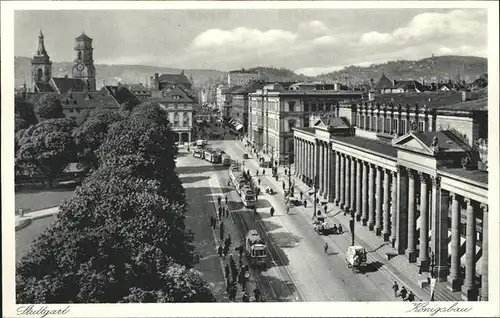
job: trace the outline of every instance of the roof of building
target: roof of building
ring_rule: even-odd
[[[461,168],[451,168],[441,167],[440,166],[439,171],[445,172],[456,176],[471,180],[482,183],[488,185],[488,172],[479,170],[468,170]]]
[[[379,153],[392,158],[397,158],[397,149],[390,144],[377,140],[365,138],[357,136],[331,136],[331,139],[339,141],[348,144],[352,146],[356,146],[374,153]]]
[[[394,86],[392,81],[383,73],[380,79],[376,85],[375,88],[377,90],[393,88]]]
[[[193,85],[185,75],[181,73],[182,74],[161,74],[159,77],[159,81],[162,82],[166,82],[172,84]]]
[[[145,86],[141,83],[139,84],[132,84],[120,85],[127,87],[130,91],[134,92],[145,91],[150,91],[150,88],[149,88]]]
[[[101,91],[97,92],[70,92],[61,96],[61,101],[63,108],[77,108],[86,109],[101,108],[116,109],[120,106],[116,100],[112,96],[105,93]]]
[[[93,40],[89,37],[83,32],[81,32],[83,33],[79,36],[74,39],[76,40],[80,40],[91,41]]]
[[[483,91],[470,92],[471,101],[462,102],[462,92],[451,91],[445,92],[434,92],[412,93],[382,94],[374,96],[373,103],[388,104],[392,103],[392,104],[396,105],[400,104],[404,106],[407,104],[413,106],[417,104],[422,107],[425,105],[428,109],[438,109],[461,110],[483,110],[484,106],[487,106],[487,90],[481,90]],[[475,105],[480,101],[479,105]]]
[[[255,71],[250,71],[242,69],[240,70],[233,70],[228,72],[231,74],[237,73],[244,74],[253,74],[257,75],[259,73]]]
[[[126,87],[122,86],[105,86],[101,89],[108,93],[120,104],[122,104],[126,102],[134,103],[138,103],[140,102],[138,98]]]
[[[420,82],[413,80],[407,80],[403,81],[396,81],[395,84],[395,88],[401,88],[407,90],[413,89],[421,92],[425,90],[425,88]]]
[[[192,103],[194,100],[191,98],[189,96],[184,90],[177,86],[173,86],[165,88],[160,92],[162,96],[158,98],[154,98],[154,99],[164,103]],[[174,96],[179,96],[179,98],[174,99]]]
[[[61,78],[52,77],[51,81],[53,85],[52,85],[56,92],[60,94],[64,94],[70,91],[70,90],[74,92],[80,92],[84,90],[85,86],[85,82],[81,79],[65,77]]]
[[[54,92],[54,90],[50,84],[45,82],[36,82],[35,85],[38,92],[43,93]]]
[[[420,131],[416,132],[412,132],[412,134],[428,147],[432,147],[431,146],[435,137],[437,137],[437,145],[441,151],[448,152],[461,152],[465,151],[469,149],[469,147],[450,131],[428,131],[426,132]]]

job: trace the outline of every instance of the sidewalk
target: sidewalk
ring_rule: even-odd
[[[59,213],[59,207],[57,206],[53,207],[24,213],[22,216],[18,214],[15,215],[15,230],[17,231],[23,229],[31,224],[33,220],[35,220],[51,216],[56,214]]]
[[[216,244],[216,248],[220,245],[224,246],[224,242],[220,240],[220,220],[217,212],[219,207],[217,199],[220,196],[222,200],[220,205],[224,208],[228,208],[225,202],[225,196],[228,195],[228,203],[235,200],[232,195],[236,195],[234,191],[228,192],[223,191],[224,187],[220,183],[218,176],[214,174],[209,181],[213,202],[214,209],[213,210],[213,215],[218,221],[215,230],[212,230]],[[222,272],[224,273],[224,268],[227,263],[229,266],[229,256],[231,253],[238,266],[239,254],[234,250],[239,244],[243,236],[236,227],[235,222],[230,215],[230,218],[222,218],[224,225],[224,240],[229,234],[231,237],[232,243],[227,257],[223,258],[219,257]],[[254,301],[253,291],[256,287],[255,280],[250,269],[250,278],[247,285],[248,294],[251,302]],[[237,284],[236,302],[242,302],[243,291],[239,284]],[[243,255],[243,264],[247,265],[246,259]],[[228,295],[226,293],[224,300],[229,301]],[[210,225],[207,219],[207,226],[211,226]],[[214,253],[218,254],[217,249]],[[225,283],[227,287],[227,282],[225,282]]]
[[[400,287],[405,286],[415,294],[418,300],[430,300],[430,287],[428,286],[421,288],[418,281],[427,280],[429,273],[418,274],[418,268],[416,264],[409,263],[405,255],[398,255],[396,250],[387,242],[383,241],[382,237],[376,236],[374,232],[370,231],[359,222],[355,222],[355,236],[356,244],[365,247],[368,253],[368,262],[373,261],[378,261],[385,265],[378,269],[390,282],[397,281]],[[308,194],[313,191],[300,180],[294,176],[294,170],[292,165],[291,180],[295,185],[294,194],[297,199],[301,190],[308,203],[307,209],[302,206],[300,207],[306,211],[306,215],[313,215],[313,197]],[[350,236],[349,223],[351,217],[348,215],[344,216],[343,212],[333,203],[327,203],[327,215],[333,223],[341,223],[345,233]],[[435,301],[461,301],[460,292],[452,292],[447,289],[445,282],[436,283],[435,293],[434,297]],[[284,182],[288,190],[288,176],[285,176],[284,171],[287,167],[278,167],[278,180],[268,176],[268,178],[282,196],[284,194],[282,183]],[[387,254],[394,255],[389,261],[387,258]],[[325,201],[320,197],[320,202]],[[255,155],[251,159],[256,160]]]

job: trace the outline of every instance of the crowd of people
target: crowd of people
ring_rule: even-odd
[[[411,290],[408,293],[408,291],[404,285],[400,290],[398,284],[395,280],[392,288],[394,292],[394,297],[402,297],[400,298],[404,301],[411,301],[409,302],[415,301],[415,296]]]

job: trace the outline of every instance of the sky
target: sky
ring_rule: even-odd
[[[174,10],[106,10],[71,11],[67,10],[17,11],[14,17],[15,55],[31,57],[36,50],[40,28],[45,36],[45,45],[52,61],[73,61],[73,39],[83,32],[93,39],[95,62],[99,64],[136,64],[191,69],[215,69],[223,71],[258,66],[284,67],[306,75],[312,76],[337,70],[350,65],[366,66],[393,60],[412,60],[437,55],[467,55],[487,57],[487,11],[482,9],[317,9],[195,10],[178,9]]]

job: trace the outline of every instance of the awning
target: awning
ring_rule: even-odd
[[[236,124],[235,129],[239,131],[240,130],[244,127],[243,126],[242,124]]]

